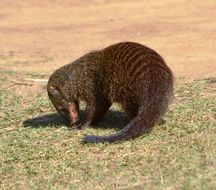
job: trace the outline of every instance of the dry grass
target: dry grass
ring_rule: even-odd
[[[18,94],[19,90],[11,89],[10,88],[6,91],[1,91],[0,97],[2,114],[1,112],[0,146],[1,152],[0,161],[1,165],[0,174],[1,172],[0,187],[3,189],[145,189],[214,189],[216,186],[215,182],[216,172],[216,161],[215,157],[216,151],[216,97],[214,88],[212,88],[213,83],[208,80],[202,80],[191,83],[185,84],[181,82],[177,84],[175,102],[171,109],[166,116],[166,124],[156,127],[149,133],[140,138],[118,144],[102,144],[96,145],[90,144],[84,145],[79,142],[84,134],[90,133],[95,134],[105,134],[112,133],[125,125],[127,120],[119,107],[115,104],[102,123],[96,128],[90,128],[83,131],[68,131],[65,120],[57,114],[53,114],[53,110],[49,102],[45,91],[43,85],[41,87],[41,92],[33,94],[30,99],[22,94]],[[8,82],[6,77],[3,82]]]

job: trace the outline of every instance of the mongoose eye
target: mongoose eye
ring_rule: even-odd
[[[62,110],[64,108],[62,106],[58,106],[59,110]]]
[[[69,114],[69,111],[67,109],[63,108],[61,108],[60,111],[61,112],[65,114]]]

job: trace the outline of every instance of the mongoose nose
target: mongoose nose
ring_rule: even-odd
[[[71,126],[75,124],[75,126],[78,121],[78,117],[74,117],[76,118],[69,118],[69,123]]]
[[[67,110],[69,111],[69,115],[67,116],[69,116],[69,120],[70,124],[75,124],[78,120],[78,113],[75,111],[71,109]]]

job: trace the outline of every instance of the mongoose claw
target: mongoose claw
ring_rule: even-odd
[[[80,129],[76,126],[69,126],[68,129],[69,131],[73,131],[78,130]]]
[[[67,128],[70,130],[81,130],[89,126],[89,123],[87,122],[83,124],[81,123],[76,123],[72,125],[71,125]]]
[[[90,122],[86,122],[82,124],[81,122],[78,126],[79,129],[83,129],[89,127]]]
[[[80,124],[82,123],[75,123],[73,124],[68,126],[68,130],[72,130],[70,131],[76,130],[80,130],[82,125]]]

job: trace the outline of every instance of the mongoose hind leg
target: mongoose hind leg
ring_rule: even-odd
[[[132,119],[137,115],[138,111],[138,107],[139,109],[138,104],[138,103],[134,101],[133,102],[129,101],[124,101],[126,102],[122,103],[123,110],[125,111],[129,118],[130,119]]]
[[[102,100],[99,104],[98,101],[96,105],[92,104],[87,104],[85,111],[84,121],[82,123],[79,127],[79,129],[84,129],[84,128],[89,126],[90,125],[95,125],[99,123],[103,118],[108,110],[110,108],[111,104],[109,101],[105,101],[105,99],[102,103]]]

